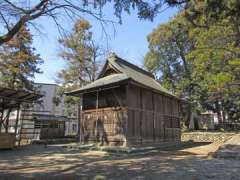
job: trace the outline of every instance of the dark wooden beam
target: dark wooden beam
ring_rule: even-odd
[[[15,136],[17,133],[18,125],[19,119],[20,105],[21,104],[18,104],[17,111],[16,121],[15,126]]]
[[[0,98],[2,98],[10,101],[11,100],[19,102],[29,102],[29,103],[33,101],[28,100],[24,100],[23,98],[23,100],[10,97],[7,97],[0,95]]]
[[[8,133],[9,123],[9,117],[12,110],[11,108],[7,110],[9,111],[8,112],[5,118],[4,117],[5,125],[5,132]]]
[[[143,103],[142,92],[142,88],[140,88],[140,110],[141,108],[140,115],[140,140],[142,145],[142,139],[143,141],[142,134],[142,130],[143,126],[142,128],[143,114],[143,110],[142,112],[143,107]]]
[[[0,118],[0,134],[1,132],[3,120],[3,116],[4,108],[2,108]]]
[[[125,94],[126,98],[126,103],[127,113],[132,113],[128,111],[131,110],[127,108],[129,108],[129,97],[130,99],[129,94],[129,84],[128,82],[125,88],[126,88],[126,96]],[[128,126],[129,122],[128,124],[129,120],[129,115],[127,115],[127,118],[125,126],[125,136],[127,142],[128,140],[127,138],[128,134],[128,130],[129,132],[128,128],[129,124]]]
[[[31,94],[27,94],[19,97],[17,97],[17,99],[26,100],[27,99],[28,100],[27,96],[28,97],[33,95]]]
[[[77,133],[79,137],[79,142],[82,143],[82,127],[81,129],[82,125],[81,120],[82,120],[81,115],[82,114],[81,111],[81,106],[79,101],[78,106],[78,132]]]
[[[15,90],[14,93],[10,93],[5,95],[5,96],[10,98],[11,97],[14,95],[18,94]]]
[[[154,94],[155,93],[151,92],[152,96],[152,102],[153,116],[153,140],[155,141],[156,138],[155,133],[156,130],[155,125],[155,105]]]

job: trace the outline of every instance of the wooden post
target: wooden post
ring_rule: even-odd
[[[49,139],[49,133],[50,125],[49,121],[47,121],[47,125],[46,130],[47,131],[46,136],[46,140],[45,147],[47,147]]]
[[[142,145],[142,138],[143,140],[142,135],[142,127],[143,113],[143,103],[142,94],[142,90],[140,87],[140,141]]]
[[[77,134],[79,137],[79,142],[81,143],[82,142],[81,133],[81,112],[80,107],[81,109],[80,105],[80,101],[78,104],[78,130]]]
[[[16,121],[15,126],[15,135],[17,135],[18,124],[19,120],[19,114],[20,108],[20,104],[18,104],[17,111]]]
[[[80,99],[78,106],[78,114],[79,112],[78,117],[78,130],[80,143],[84,143],[84,135],[83,120],[83,113],[82,109],[83,105],[83,94],[82,96],[81,94]]]
[[[166,103],[166,99],[167,101],[166,97],[162,96],[161,101],[163,102],[161,102],[163,109],[162,119],[163,127],[163,138],[165,142],[166,136],[165,121],[165,117],[166,111],[165,113],[166,109],[165,107]]]
[[[180,122],[181,118],[180,117],[182,116],[181,111],[181,105],[179,101],[177,105],[178,105],[178,128],[181,128]]]
[[[0,134],[1,132],[3,120],[4,107],[2,107],[0,119]]]
[[[24,124],[23,124],[25,116],[25,108],[23,108],[22,111],[20,121],[21,123],[19,135],[19,139],[18,146],[22,145],[21,144],[21,140],[22,136],[21,138],[22,134],[22,131]]]
[[[152,103],[153,117],[153,138],[154,142],[156,138],[155,135],[155,129],[156,131],[155,127],[156,129],[155,125],[156,127],[155,122],[155,103],[154,98],[154,94],[152,91]]]
[[[128,139],[127,140],[128,133],[128,126],[129,116],[128,116],[130,109],[128,108],[129,106],[129,82],[126,86],[126,108],[127,116],[126,120],[125,124],[126,122],[125,127],[125,138],[126,144],[125,144],[127,147]]]
[[[98,135],[98,111],[99,101],[98,103],[99,99],[99,92],[97,89],[96,100],[96,133],[97,131],[96,135]]]
[[[8,112],[5,118],[5,132],[8,133],[8,130],[9,126],[8,128],[9,124],[9,117],[12,110],[12,108],[10,108],[9,107]]]

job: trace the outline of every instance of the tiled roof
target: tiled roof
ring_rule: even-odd
[[[113,55],[109,56],[104,67],[97,80],[89,84],[71,92],[66,93],[66,94],[71,95],[75,95],[84,91],[90,90],[95,88],[99,88],[104,86],[109,85],[116,83],[121,82],[125,80],[130,79],[138,83],[147,87],[166,94],[173,96],[173,94],[166,89],[161,86],[154,78],[154,76],[150,73],[128,62],[113,54]],[[114,68],[117,72],[117,73],[105,76],[104,77],[105,69],[108,65],[109,65]]]

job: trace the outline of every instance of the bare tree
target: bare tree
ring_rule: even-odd
[[[102,12],[104,5],[108,3],[112,3],[115,10],[115,15],[121,22],[121,14],[123,10],[130,14],[131,8],[135,8],[138,10],[138,14],[140,18],[149,19],[153,19],[158,10],[163,4],[167,2],[166,0],[151,0],[147,1],[137,0],[119,0],[115,1],[111,0],[33,0],[0,0],[0,23],[2,26],[0,36],[0,45],[11,40],[16,33],[20,30],[22,26],[28,23],[35,26],[35,20],[42,16],[46,16],[52,18],[55,23],[59,26],[62,24],[58,22],[58,17],[62,14],[71,18],[76,17],[78,18],[84,14],[92,15],[99,20],[103,22],[102,16]]]

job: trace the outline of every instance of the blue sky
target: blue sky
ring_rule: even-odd
[[[136,11],[132,11],[130,15],[124,13],[122,17],[123,23],[121,24],[115,24],[115,28],[110,24],[106,25],[105,28],[106,31],[109,35],[107,40],[102,30],[102,27],[98,21],[93,18],[86,16],[85,19],[89,20],[92,25],[93,36],[97,43],[106,48],[107,46],[112,51],[116,53],[121,57],[137,65],[141,66],[143,61],[143,57],[148,50],[148,43],[146,38],[149,33],[160,24],[168,21],[172,17],[173,17],[177,10],[172,8],[168,8],[168,9],[161,13],[155,18],[153,22],[138,19]],[[39,27],[44,34],[40,34],[34,31],[34,40],[33,45],[42,58],[43,58],[44,62],[40,67],[43,72],[42,74],[37,74],[35,78],[35,82],[50,83],[55,83],[57,72],[64,68],[65,62],[58,55],[60,50],[60,46],[58,42],[59,34],[56,25],[50,20],[46,18],[41,18],[38,22]],[[115,21],[119,21],[113,16],[113,8],[109,6],[105,8],[104,13],[105,11],[104,18],[109,19]],[[63,19],[61,23],[69,32],[72,27],[73,23],[69,20]]]

